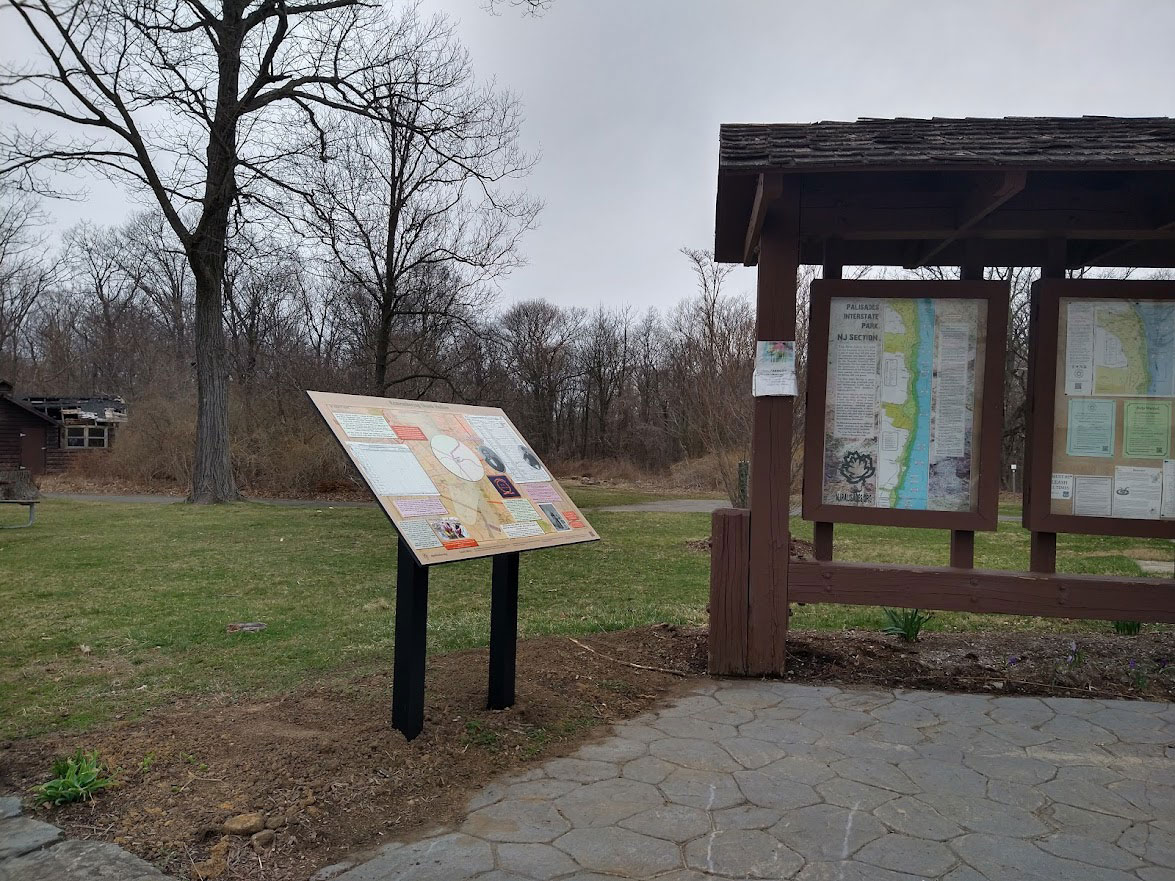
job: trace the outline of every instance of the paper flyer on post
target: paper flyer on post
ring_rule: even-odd
[[[505,419],[492,415],[466,414],[465,419],[484,441],[480,451],[488,462],[492,459],[501,463],[505,472],[517,483],[548,482],[552,479],[537,456],[514,430]]]
[[[353,457],[373,491],[378,495],[405,496],[440,496],[438,490],[409,448],[403,444],[374,444],[353,442],[348,444]]]
[[[1065,394],[1071,396],[1092,394],[1094,331],[1094,304],[1089,302],[1069,302],[1067,312],[1065,382]]]
[[[1074,487],[1073,514],[1082,516],[1110,517],[1112,512],[1113,479],[1109,477],[1091,476],[1074,476]]]
[[[1124,415],[1123,456],[1127,458],[1145,458],[1150,459],[1165,458],[1170,455],[1172,405],[1170,401],[1151,400],[1147,401],[1127,401],[1124,406]]]
[[[1159,519],[1162,494],[1162,469],[1130,466],[1115,466],[1113,505],[1113,517],[1140,519]]]
[[[795,341],[757,341],[754,369],[752,381],[752,395],[756,397],[763,396],[795,396],[797,392],[795,368]]]
[[[1069,401],[1066,451],[1069,456],[1110,458],[1114,456],[1116,403],[1112,400],[1074,398]]]
[[[1163,493],[1161,511],[1161,516],[1165,518],[1175,518],[1175,460],[1164,460],[1163,467]]]

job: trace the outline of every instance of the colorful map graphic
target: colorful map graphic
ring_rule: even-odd
[[[829,503],[918,510],[970,510],[972,506],[971,449],[975,387],[976,354],[984,334],[979,303],[973,300],[892,298],[873,302],[833,300],[829,346],[830,389],[826,427],[824,499]]]
[[[1107,301],[1098,303],[1094,312],[1093,394],[1112,396],[1144,396],[1175,397],[1175,303],[1151,301],[1147,302]]]

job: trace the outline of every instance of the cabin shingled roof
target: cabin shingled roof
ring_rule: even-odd
[[[1084,168],[1159,167],[1175,169],[1175,119],[1085,116],[1072,118],[1020,117],[997,118],[861,119],[853,122],[831,121],[811,123],[758,124],[723,124],[720,129],[719,174],[776,171],[816,171],[843,168],[949,168],[953,167]]]

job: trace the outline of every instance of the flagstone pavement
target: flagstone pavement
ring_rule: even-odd
[[[459,828],[436,831],[421,840],[388,845],[368,862],[326,867],[316,881],[553,881],[761,879],[808,881],[1175,881],[1175,708],[1172,704],[855,690],[745,680],[706,682],[661,711],[615,726],[613,736],[521,775],[493,782],[472,798]]]

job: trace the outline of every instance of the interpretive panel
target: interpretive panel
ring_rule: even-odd
[[[995,496],[984,513],[981,478],[985,450],[980,441],[987,423],[998,438],[1001,386],[989,382],[989,363],[1002,364],[1008,287],[1000,282],[953,282],[823,281],[812,283],[809,367],[808,443],[805,450],[805,516],[816,520],[901,523],[900,514],[921,514],[921,525],[953,525],[940,514],[961,515],[973,522],[953,528],[990,528],[976,524],[986,512],[995,517]],[[992,458],[991,468],[998,470],[998,458]]]
[[[495,408],[315,392],[308,395],[421,565],[595,540],[599,537],[502,410]]]
[[[1034,400],[1041,411],[1034,427],[1034,452],[1054,490],[1038,499],[1034,479],[1026,506],[1026,520],[1043,531],[1107,532],[1106,521],[1119,523],[1113,533],[1175,536],[1175,499],[1170,498],[1170,486],[1175,480],[1175,460],[1172,449],[1175,426],[1175,284],[1149,281],[1056,280],[1037,283],[1033,294],[1039,299],[1040,345],[1035,370]],[[1056,492],[1057,485],[1072,485],[1069,495]],[[1040,518],[1043,512],[1051,520],[1046,525]]]

